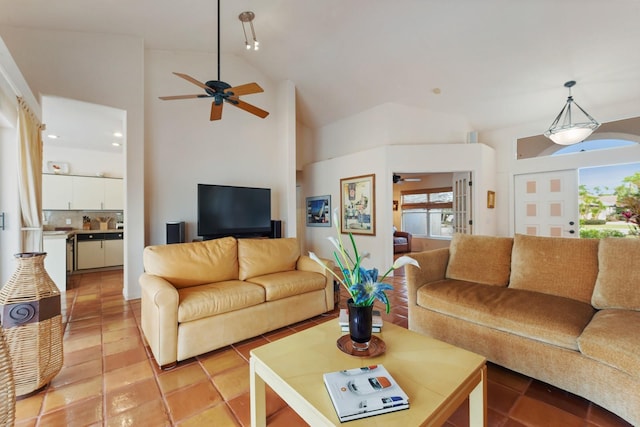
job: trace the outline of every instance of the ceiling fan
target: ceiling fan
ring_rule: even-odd
[[[420,182],[421,180],[421,178],[402,178],[402,176],[397,174],[393,174],[393,183],[396,184],[404,182]]]
[[[270,113],[255,106],[245,102],[239,99],[240,96],[263,92],[263,89],[256,83],[249,83],[233,87],[229,84],[220,80],[220,0],[217,1],[217,21],[218,25],[217,34],[217,56],[218,80],[211,80],[203,83],[186,74],[174,72],[174,74],[204,89],[204,94],[166,96],[158,97],[163,100],[171,100],[197,98],[213,98],[210,115],[210,121],[221,120],[223,104],[225,102],[229,104],[253,114],[261,118],[267,117]]]

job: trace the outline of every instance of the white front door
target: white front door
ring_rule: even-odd
[[[560,171],[519,175],[514,176],[515,202],[515,232],[521,234],[556,237],[570,237],[579,238],[578,181],[578,170],[564,170]]]

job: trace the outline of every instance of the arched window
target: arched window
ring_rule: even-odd
[[[553,156],[571,153],[591,151],[616,148],[633,145],[638,143],[638,141],[631,140],[630,138],[636,139],[640,139],[636,136],[626,134],[624,138],[603,138],[602,136],[584,141],[580,143],[567,146],[559,146],[551,155]]]

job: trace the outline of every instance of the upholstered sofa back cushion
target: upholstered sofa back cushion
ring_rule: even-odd
[[[607,238],[600,241],[598,257],[599,270],[592,298],[592,305],[599,309],[623,309],[640,310],[640,238]]]
[[[238,279],[237,239],[230,237],[199,242],[151,246],[145,248],[143,254],[143,260],[145,272],[162,277],[171,283],[177,288],[181,288],[214,282]]]
[[[590,303],[598,271],[598,239],[578,239],[534,236],[515,234],[509,288],[530,290],[574,299],[580,301]]]
[[[278,239],[238,239],[238,246],[239,268],[239,276],[240,280],[246,280],[253,277],[279,272],[290,271],[296,269],[296,263],[300,255],[300,250],[298,242],[296,238],[282,238]]]
[[[456,233],[452,239],[449,249],[450,254],[446,272],[446,278],[467,281],[490,285],[503,286],[507,285],[510,277],[511,255],[513,239],[509,237],[503,237],[472,235]]]

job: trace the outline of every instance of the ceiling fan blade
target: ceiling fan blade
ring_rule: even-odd
[[[223,103],[217,104],[214,100],[212,103],[210,118],[211,121],[220,120],[222,115]]]
[[[242,85],[229,88],[225,90],[225,94],[226,93],[232,92],[234,96],[238,96],[264,92],[264,91],[258,84],[254,82],[255,83],[250,83]]]
[[[197,98],[203,96],[201,95],[178,95],[174,96],[163,96],[159,97],[159,99],[164,100],[171,100],[186,99]]]
[[[235,98],[230,98],[229,104],[233,105],[248,112],[253,114],[261,118],[266,118],[270,113],[257,107]]]
[[[172,73],[198,86],[206,90],[211,90],[210,88],[203,83],[186,74],[174,72]]]

